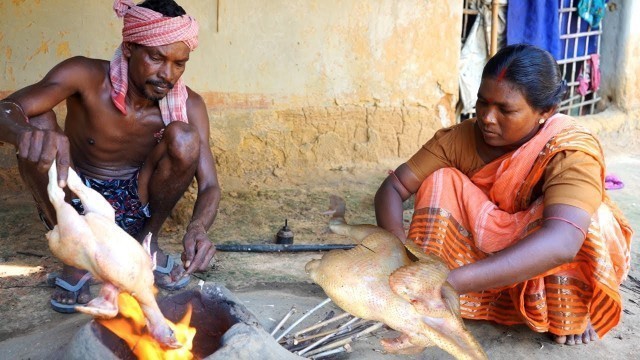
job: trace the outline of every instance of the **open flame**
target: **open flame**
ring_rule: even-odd
[[[137,300],[127,293],[120,293],[118,298],[119,310],[119,315],[112,319],[106,319],[96,320],[125,341],[137,358],[142,359],[175,360],[190,360],[194,358],[191,352],[193,339],[197,330],[189,325],[192,311],[191,304],[188,304],[187,311],[184,316],[179,322],[175,324],[167,320],[170,326],[173,330],[177,339],[184,347],[177,349],[165,349],[153,338],[146,328],[146,320]]]

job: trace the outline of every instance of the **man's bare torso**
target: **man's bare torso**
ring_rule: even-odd
[[[112,88],[109,78],[109,62],[102,60],[86,59],[95,77],[87,80],[87,85],[80,91],[67,99],[67,114],[65,124],[65,132],[69,140],[71,156],[74,166],[88,176],[104,179],[119,178],[128,178],[140,168],[150,151],[157,143],[155,135],[164,127],[158,105],[136,109],[127,103],[127,115],[123,115],[113,104],[110,95]]]

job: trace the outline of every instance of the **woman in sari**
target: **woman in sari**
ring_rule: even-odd
[[[604,192],[605,163],[601,147],[597,139],[570,117],[556,112],[566,89],[558,65],[549,53],[533,46],[519,44],[502,48],[484,67],[476,106],[477,118],[440,130],[412,157],[384,180],[375,197],[376,216],[379,225],[395,234],[403,241],[412,241],[445,261],[451,270],[447,281],[459,292],[462,316],[469,319],[488,320],[507,325],[524,323],[534,331],[551,333],[557,342],[569,345],[587,343],[603,336],[619,322],[622,307],[619,285],[629,272],[631,228]],[[402,203],[415,193],[415,210],[408,234],[403,230]]]

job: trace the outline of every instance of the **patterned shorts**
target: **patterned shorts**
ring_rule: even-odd
[[[133,236],[137,235],[141,230],[150,216],[149,204],[143,205],[140,201],[138,195],[138,172],[134,173],[132,177],[124,180],[118,179],[102,180],[90,178],[78,172],[78,174],[86,186],[91,188],[102,194],[115,210],[115,220],[118,226]],[[71,204],[80,214],[84,214],[84,209],[79,199],[74,198]]]

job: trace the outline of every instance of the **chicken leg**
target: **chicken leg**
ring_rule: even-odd
[[[86,212],[82,216],[69,204],[64,201],[64,191],[58,185],[55,161],[48,172],[49,182],[47,189],[50,200],[56,211],[57,225],[47,235],[49,246],[53,254],[66,264],[89,271],[94,277],[103,281],[104,285],[99,297],[91,301],[85,306],[77,306],[76,310],[96,317],[107,318],[115,316],[118,312],[117,295],[120,291],[130,293],[139,303],[145,316],[150,333],[163,346],[173,348],[181,347],[169,323],[162,314],[155,299],[154,291],[153,262],[147,250],[115,223],[115,212],[109,203],[96,191],[85,186],[73,169],[69,169],[68,186],[80,199]],[[150,233],[146,241],[150,240]]]
[[[353,315],[364,319],[380,321],[403,334],[399,338],[382,340],[385,350],[401,353],[415,353],[435,344],[458,359],[487,359],[480,345],[465,327],[460,315],[458,295],[446,281],[449,269],[439,258],[423,253],[416,245],[408,244],[409,250],[419,260],[415,263],[407,254],[407,250],[397,237],[383,229],[372,225],[348,225],[344,219],[345,207],[344,200],[332,196],[331,202],[329,227],[336,233],[352,237],[360,243],[351,250],[334,250],[327,253],[320,259],[310,261],[305,268],[312,280],[322,287],[329,297],[340,307]]]

